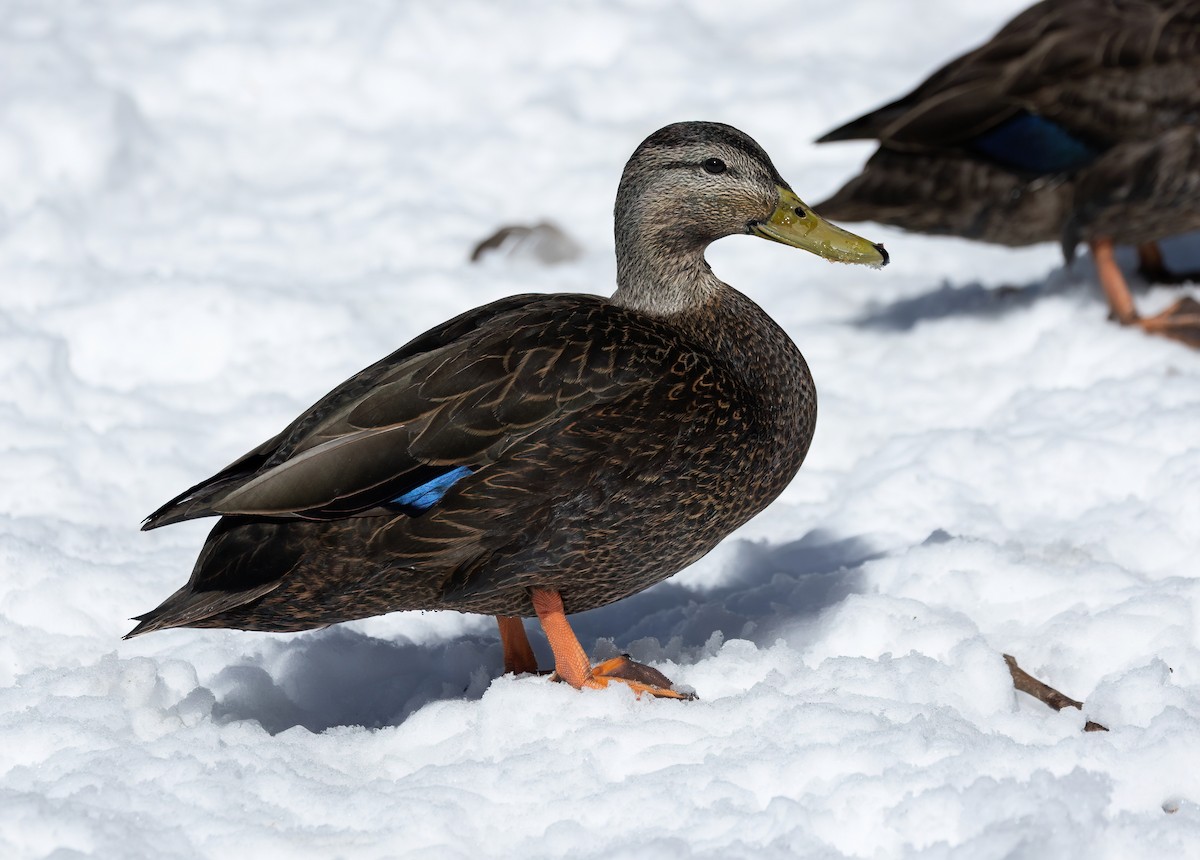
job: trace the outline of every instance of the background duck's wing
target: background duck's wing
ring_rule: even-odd
[[[1155,2],[1116,2],[1112,0],[1045,0],[1017,16],[984,45],[942,67],[908,95],[826,134],[819,141],[877,139],[886,147],[901,152],[930,152],[965,148],[1013,169],[1039,174],[1071,170],[1090,162],[1109,146],[1129,135],[1146,136],[1178,124],[1180,111],[1194,110],[1196,85],[1200,72],[1200,14],[1193,3],[1170,0]]]
[[[1084,10],[1105,5],[1101,0],[1048,0],[1030,7],[1008,23],[984,45],[953,60],[933,73],[909,94],[827,133],[818,142],[866,139],[878,140],[899,149],[944,146],[963,140],[973,132],[994,125],[1016,109],[1006,98],[1011,81],[1018,77],[1018,69],[1034,60],[1036,48],[1053,40],[1053,34],[1069,30]]]
[[[518,296],[472,311],[429,332],[336,388],[279,434],[206,481],[184,493],[147,518],[144,529],[211,514],[332,519],[398,510],[417,515],[433,505],[454,483],[495,460],[510,446],[545,424],[640,382],[630,350],[645,346],[625,337],[628,313],[594,296]]]
[[[1173,129],[1148,141],[1115,148],[1084,171],[1075,183],[1070,217],[1064,225],[1062,240],[1068,258],[1077,241],[1116,236],[1122,243],[1137,244],[1200,228],[1200,124]]]

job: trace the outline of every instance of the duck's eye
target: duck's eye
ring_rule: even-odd
[[[702,163],[703,169],[710,174],[721,174],[725,172],[727,168],[725,162],[718,158],[709,158]]]

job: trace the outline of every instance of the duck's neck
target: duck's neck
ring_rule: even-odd
[[[704,258],[705,244],[684,236],[673,236],[665,232],[647,233],[617,228],[617,291],[612,297],[613,302],[656,317],[672,317],[705,304],[726,287],[712,272]]]

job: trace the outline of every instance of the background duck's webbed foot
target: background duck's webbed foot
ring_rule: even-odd
[[[555,658],[555,678],[565,682],[578,689],[586,688],[601,689],[614,682],[627,685],[640,697],[642,693],[664,698],[685,699],[697,698],[692,694],[672,690],[671,682],[660,672],[623,656],[605,661],[596,666],[592,666],[566,618],[561,597],[556,590],[535,588],[530,591],[533,605],[545,632]]]
[[[1136,324],[1149,333],[1168,337],[1186,344],[1194,348],[1200,348],[1200,303],[1190,297],[1184,297],[1156,316],[1138,319]]]
[[[1038,680],[1020,668],[1014,657],[1005,653],[1004,659],[1010,671],[1015,689],[1032,696],[1057,711],[1061,711],[1064,707],[1072,707],[1082,711],[1083,703],[1072,699],[1054,688]],[[1104,725],[1088,720],[1083,731],[1109,731]]]

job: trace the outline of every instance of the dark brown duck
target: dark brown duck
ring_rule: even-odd
[[[1155,318],[1138,316],[1125,280],[1113,257],[1113,244],[1139,245],[1143,272],[1152,279],[1171,279],[1156,244],[1159,239],[1200,228],[1200,4],[1194,0],[1044,0],[1021,13],[982,46],[948,63],[907,95],[826,134],[820,141],[875,139],[881,143],[860,174],[817,208],[833,219],[883,222],[921,233],[958,236],[1011,246],[1058,241],[1070,259],[1078,242],[1089,244],[1106,297],[1117,320],[1200,347],[1200,304],[1186,298]]]
[[[703,258],[706,245],[723,236],[748,233],[799,247],[835,260],[883,265],[883,249],[823,221],[794,195],[757,143],[731,126],[694,122],[669,125],[642,142],[624,169],[615,210],[618,287],[611,299],[588,295],[523,295],[497,301],[445,322],[338,386],[271,439],[147,517],[145,529],[199,517],[220,516],[186,585],[145,616],[129,636],[180,625],[292,632],[399,610],[448,609],[499,616],[507,670],[536,670],[520,618],[538,615],[550,639],[559,675],[577,687],[648,677],[627,660],[591,669],[564,615],[602,606],[659,582],[700,557],[775,498],[798,471],[812,439],[817,404],[812,379],[799,349],[761,308],[714,276]],[[662,676],[632,686],[669,695]]]

